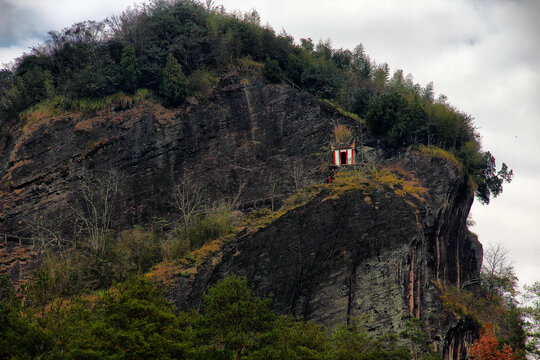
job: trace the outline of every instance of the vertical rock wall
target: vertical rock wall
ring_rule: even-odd
[[[70,234],[70,210],[80,179],[86,171],[101,174],[113,168],[121,173],[121,192],[118,197],[115,227],[120,229],[148,221],[153,216],[174,217],[171,201],[171,187],[183,174],[188,174],[205,188],[212,199],[227,197],[245,208],[268,203],[270,174],[280,178],[278,198],[282,199],[293,191],[294,185],[289,170],[295,163],[304,166],[308,181],[320,182],[328,176],[324,169],[331,161],[331,154],[326,149],[335,123],[347,124],[368,146],[377,147],[378,142],[366,135],[363,126],[309,95],[282,85],[240,85],[239,79],[225,79],[209,99],[198,103],[193,101],[174,111],[152,104],[141,104],[130,110],[84,118],[71,114],[25,124],[0,159],[0,232],[22,235],[31,233],[33,217],[37,214],[67,221],[57,225]],[[181,309],[198,304],[207,286],[232,272],[246,276],[251,287],[261,296],[274,295],[277,310],[320,322],[331,327],[357,316],[368,316],[370,329],[376,332],[400,331],[409,317],[419,318],[435,344],[450,359],[459,359],[473,332],[442,309],[439,285],[462,285],[478,277],[481,261],[481,246],[466,227],[466,220],[473,198],[467,179],[454,165],[443,160],[409,153],[378,160],[401,167],[415,176],[428,191],[424,200],[399,196],[389,189],[370,192],[352,191],[336,199],[317,198],[305,206],[293,210],[265,229],[226,244],[215,267],[211,262],[202,266],[194,280],[179,278],[170,295]]]
[[[198,305],[207,286],[232,273],[247,277],[249,284],[259,296],[274,296],[276,309],[281,312],[304,317],[332,328],[355,317],[365,317],[370,330],[376,333],[404,330],[408,318],[418,318],[437,350],[451,359],[463,359],[466,349],[475,333],[458,324],[452,314],[443,309],[440,296],[442,287],[461,284],[478,276],[482,253],[480,244],[466,229],[466,219],[472,200],[464,175],[453,165],[441,159],[435,159],[415,154],[406,154],[389,160],[388,165],[399,166],[414,174],[428,190],[424,200],[411,196],[399,196],[390,188],[366,191],[350,191],[335,199],[322,194],[303,207],[292,210],[267,227],[254,234],[238,239],[226,245],[219,257],[200,268],[194,279],[178,278],[177,286],[168,294],[182,310]],[[217,261],[217,266],[208,265]]]

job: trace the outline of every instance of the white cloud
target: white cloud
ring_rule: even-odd
[[[18,57],[24,53],[29,51],[28,46],[17,46],[13,45],[8,47],[0,47],[0,59],[5,59],[0,61],[0,68],[11,68],[12,63],[14,62],[14,59]],[[32,44],[34,43],[29,43]]]
[[[35,12],[34,10],[12,0],[0,0],[0,46],[12,46],[18,43],[19,39],[34,35],[38,23],[35,18]]]
[[[8,63],[30,48],[38,45],[48,37],[47,32],[51,30],[61,30],[77,22],[88,20],[102,20],[107,17],[119,14],[130,6],[135,4],[133,0],[94,0],[90,1],[60,0],[51,0],[47,1],[37,0],[0,0],[0,64]],[[19,48],[21,52],[14,52]]]
[[[512,183],[506,185],[503,195],[499,198],[493,199],[489,206],[485,206],[475,203],[472,210],[472,215],[477,225],[472,230],[480,235],[480,241],[485,245],[501,243],[510,251],[510,257],[514,262],[520,281],[529,284],[540,280],[538,277],[539,271],[538,259],[540,255],[540,238],[535,230],[540,218],[540,208],[537,203],[540,198],[540,189],[537,177],[517,176]]]

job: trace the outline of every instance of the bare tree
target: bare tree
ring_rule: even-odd
[[[188,227],[193,218],[196,214],[201,209],[205,202],[204,192],[200,186],[196,184],[185,174],[178,183],[174,185],[173,194],[173,203],[175,207],[180,213],[182,218],[185,235],[188,240]]]
[[[268,189],[271,203],[271,211],[274,211],[275,207],[275,202],[276,196],[278,192],[279,178],[275,173],[271,173],[269,177]]]
[[[291,162],[287,168],[289,176],[292,178],[294,185],[296,191],[297,191],[304,186],[305,182],[306,174],[306,170],[302,162],[295,160]]]
[[[211,11],[213,9],[214,5],[214,0],[205,0],[205,4],[208,11]]]
[[[240,182],[238,188],[237,194],[236,195],[232,201],[230,205],[232,207],[237,207],[238,203],[238,201],[242,193],[242,192],[247,184],[247,180],[243,180],[245,181]]]
[[[62,238],[60,230],[61,227],[59,223],[63,219],[59,219],[53,222],[50,216],[41,214],[34,216],[30,225],[31,226],[33,243],[38,245],[41,252],[49,248],[54,246],[59,247],[62,241]]]
[[[79,182],[79,188],[76,193],[77,197],[74,204],[71,209],[75,215],[76,228],[78,232],[84,235],[86,239],[86,243],[90,249],[97,253],[103,252],[105,249],[107,234],[111,227],[115,206],[115,202],[119,189],[119,173],[113,169],[102,174],[90,173],[88,172],[84,173]]]
[[[496,293],[501,296],[510,299],[517,294],[517,280],[513,264],[509,258],[509,250],[499,243],[489,246],[484,253],[482,271],[481,270],[482,285],[488,292]]]

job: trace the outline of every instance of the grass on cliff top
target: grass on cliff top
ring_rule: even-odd
[[[358,115],[347,111],[340,107],[337,103],[327,99],[320,99],[324,102],[330,105],[342,115],[352,119],[361,124],[365,124],[365,120],[361,119]]]
[[[244,217],[243,226],[251,233],[259,229],[264,228],[288,212],[292,210],[307,204],[328,187],[324,184],[316,184],[314,185],[309,185],[302,188],[297,192],[285,200],[281,208],[276,211],[272,211],[267,208],[258,209],[249,213]]]
[[[387,188],[391,190],[395,195],[402,197],[411,196],[420,201],[425,201],[423,195],[427,192],[426,188],[422,187],[414,176],[398,166],[389,166],[371,170],[348,170],[339,172],[335,175],[333,184],[327,184],[332,198],[337,198],[346,191],[355,190],[361,190],[371,192],[378,189]]]
[[[157,282],[165,286],[173,285],[174,279],[178,276],[193,278],[197,272],[197,268],[207,260],[216,255],[227,241],[234,238],[234,234],[230,234],[211,241],[188,253],[182,258],[178,260],[165,260],[155,265],[149,272],[145,273],[145,277]]]
[[[269,209],[259,209],[250,213],[245,216],[243,225],[251,232],[266,227],[288,212],[299,207],[307,204],[318,195],[322,193],[328,194],[321,201],[339,198],[343,194],[349,191],[356,190],[360,190],[370,193],[379,189],[387,188],[396,195],[404,198],[410,196],[422,202],[425,202],[424,195],[428,190],[421,186],[418,181],[414,176],[398,166],[388,166],[370,170],[342,170],[335,174],[333,183],[329,184],[318,184],[306,186],[290,197],[286,200],[281,208],[273,212]]]
[[[418,145],[417,149],[420,153],[426,156],[440,158],[444,159],[450,162],[455,165],[458,169],[463,170],[463,166],[461,162],[451,153],[443,149],[432,146]]]
[[[123,93],[119,93],[98,98],[83,98],[69,99],[64,96],[58,96],[44,101],[33,106],[19,114],[20,119],[28,124],[44,118],[56,116],[70,112],[78,113],[83,117],[90,116],[102,111],[109,111],[113,108],[123,109],[127,109],[145,100],[151,101],[155,101],[155,97],[151,91],[147,89],[138,89],[135,94],[131,95]]]

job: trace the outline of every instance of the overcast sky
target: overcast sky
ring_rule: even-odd
[[[353,49],[357,44],[362,43],[370,57],[378,63],[387,62],[392,72],[399,69],[414,76],[415,81],[423,85],[433,80],[437,94],[445,94],[453,105],[473,116],[483,138],[484,149],[492,151],[499,164],[504,160],[516,173],[512,183],[504,186],[504,193],[487,207],[475,202],[472,213],[476,224],[472,229],[484,245],[502,243],[509,251],[521,282],[529,284],[540,279],[540,238],[537,227],[540,223],[540,44],[538,37],[540,30],[540,1],[527,0],[499,1],[494,0],[458,1],[437,1],[286,0],[214,0],[215,5],[223,4],[227,10],[250,10],[254,8],[260,13],[263,24],[269,23],[279,33],[283,28],[297,40],[309,37],[316,42],[330,38],[335,48]],[[43,40],[49,30],[59,30],[81,20],[98,20],[116,14],[135,3],[131,0],[0,0],[0,64],[6,64]]]

